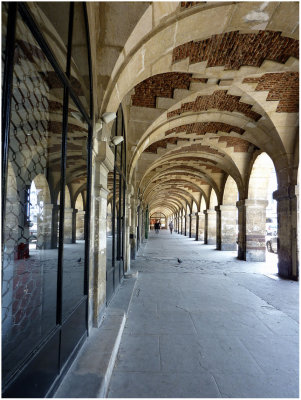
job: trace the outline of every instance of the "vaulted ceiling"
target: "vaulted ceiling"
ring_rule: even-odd
[[[230,175],[236,182],[240,198],[248,198],[248,182],[253,161],[260,152],[265,152],[272,158],[281,184],[285,185],[293,181],[296,168],[295,154],[298,126],[298,62],[299,52],[297,3],[230,3],[182,2],[163,17],[156,27],[149,31],[144,40],[142,32],[131,58],[113,82],[120,97],[126,118],[130,180],[136,191],[140,190],[142,200],[154,211],[161,211],[170,214],[194,201],[199,208],[202,197],[209,207],[210,194],[213,190],[222,204],[224,184]],[[115,100],[112,95],[108,103],[112,108]]]

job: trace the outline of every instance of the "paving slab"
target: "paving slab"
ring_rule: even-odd
[[[234,397],[245,398],[253,397],[265,398],[298,397],[299,356],[298,297],[299,289],[298,282],[279,279],[275,273],[277,257],[268,255],[267,263],[256,263],[237,260],[235,252],[223,252],[183,236],[162,231],[157,235],[150,231],[149,238],[131,265],[132,272],[139,273],[108,392],[108,397],[157,398],[171,397],[180,398]],[[178,263],[177,257],[183,262]]]

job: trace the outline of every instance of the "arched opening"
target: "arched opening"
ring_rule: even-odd
[[[209,245],[215,245],[217,242],[217,219],[216,208],[218,204],[218,201],[217,196],[214,189],[212,187],[209,199],[209,207],[206,211],[206,227],[205,231],[206,231],[205,243]]]
[[[206,197],[202,196],[200,204],[199,220],[198,235],[198,240],[204,242],[205,238],[205,216],[204,212],[206,212],[206,203],[205,198]]]
[[[157,221],[160,225],[160,229],[167,229],[167,218],[165,214],[161,212],[154,212],[150,217],[150,229],[155,229],[155,224]]]
[[[36,249],[51,249],[52,216],[52,206],[50,198],[50,190],[45,175],[39,173],[33,180],[30,187],[29,196],[29,248],[30,252]]]
[[[239,198],[239,194],[238,190],[237,185],[234,179],[229,175],[225,183],[222,205],[221,204],[219,208],[220,228],[220,249],[224,251],[237,251],[238,231],[238,210],[236,204]]]
[[[79,193],[76,200],[75,204],[76,214],[76,241],[80,240],[84,240],[85,236],[84,227],[85,229],[85,215],[84,204],[83,193]]]
[[[192,208],[190,220],[190,237],[195,239],[197,235],[196,228],[197,230],[197,213],[198,209],[197,205],[195,201],[193,201],[192,206]]]
[[[278,261],[277,248],[277,202],[273,198],[273,192],[277,190],[277,178],[275,169],[272,159],[265,153],[261,153],[256,159],[253,165],[249,180],[248,195],[248,200],[246,204],[246,260],[253,261],[267,261],[267,270],[271,273],[276,273]]]

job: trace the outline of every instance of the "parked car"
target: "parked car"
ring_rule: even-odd
[[[278,237],[276,236],[274,236],[272,237],[266,241],[266,246],[268,251],[272,253],[277,253],[278,251]]]

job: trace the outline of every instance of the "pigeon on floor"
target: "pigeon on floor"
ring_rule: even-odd
[[[177,258],[178,263],[182,263],[183,261],[181,259]]]
[[[81,262],[81,258],[80,258],[76,261]]]

